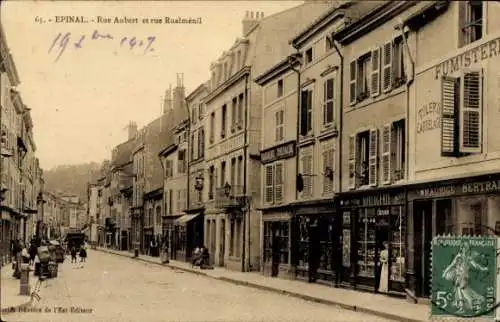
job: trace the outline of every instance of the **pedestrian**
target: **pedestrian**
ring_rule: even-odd
[[[29,250],[29,254],[30,258],[29,263],[30,265],[34,265],[35,261],[35,259],[37,252],[37,248],[34,242],[33,241],[30,245]]]
[[[22,259],[22,263],[28,263],[29,265],[30,260],[30,256],[29,254],[26,246],[24,246],[21,252]]]
[[[71,255],[71,263],[77,263],[77,251],[75,247],[73,246],[72,246],[70,251]]]
[[[80,253],[79,254],[80,258],[80,262],[85,262],[85,260],[87,256],[86,248],[83,244],[80,249]]]
[[[14,277],[18,279],[20,278],[20,267],[22,259],[21,253],[23,248],[23,246],[20,239],[18,239],[15,243],[14,247],[15,261],[15,269],[14,267],[13,277]]]

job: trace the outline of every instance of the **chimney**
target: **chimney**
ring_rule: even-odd
[[[250,29],[257,24],[260,20],[264,18],[264,13],[260,12],[246,11],[245,15],[242,21],[242,28],[243,36],[246,36]]]
[[[172,87],[170,84],[169,89],[166,90],[165,95],[164,102],[164,106],[163,111],[165,115],[169,110],[173,109],[172,104]]]
[[[133,138],[137,135],[138,129],[137,123],[133,121],[130,121],[128,125],[128,140],[134,139]]]

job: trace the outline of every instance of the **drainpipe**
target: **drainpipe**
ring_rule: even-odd
[[[338,165],[338,192],[342,191],[342,147],[343,117],[343,107],[344,101],[343,103],[344,85],[343,87],[344,79],[344,57],[341,52],[336,41],[333,41],[333,46],[337,53],[340,59],[340,102],[341,110],[339,114],[339,124],[338,129],[339,127],[338,142],[338,150],[340,155]]]
[[[405,86],[406,88],[406,106],[405,129],[405,157],[407,165],[405,168],[405,177],[407,181],[409,178],[409,161],[410,163],[409,157],[410,153],[409,152],[409,124],[410,102],[410,95],[409,91],[410,87],[413,82],[414,78],[415,67],[415,63],[411,53],[405,31],[405,25],[401,19],[399,23],[395,28],[395,29],[400,31],[402,36],[405,49],[410,62],[410,70],[411,77],[408,75]]]
[[[242,252],[242,257],[241,268],[242,272],[246,272],[247,270],[246,238],[247,224],[246,225],[247,217],[247,213],[250,212],[248,199],[247,194],[247,154],[248,129],[249,131],[248,122],[248,103],[249,99],[248,94],[249,93],[248,86],[248,80],[249,74],[247,73],[245,77],[245,92],[244,96],[245,98],[244,135],[244,151],[243,155],[244,160],[243,187],[243,195],[245,199],[245,203],[243,209],[243,228],[242,245],[243,243]],[[248,228],[249,242],[250,240],[250,222]],[[250,258],[250,244],[249,247],[248,254],[249,262]],[[248,215],[248,221],[250,218]]]

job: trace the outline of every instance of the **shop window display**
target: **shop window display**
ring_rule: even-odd
[[[303,269],[308,269],[309,263],[309,237],[308,226],[309,222],[308,218],[303,217],[299,219],[299,234],[298,257],[298,266]]]
[[[390,265],[390,280],[392,281],[404,283],[405,281],[405,253],[406,255],[405,243],[406,229],[404,213],[401,205],[397,207],[392,207],[391,212],[391,247],[390,252],[391,256]]]
[[[272,222],[264,222],[264,241],[263,245],[264,247],[263,258],[264,262],[268,263],[271,262],[272,258],[272,230],[271,228]]]
[[[327,220],[320,224],[320,232],[319,230],[320,236],[320,260],[319,269],[329,271],[333,271],[332,265],[333,247],[332,233],[333,227],[333,223],[331,220]]]
[[[375,269],[376,241],[376,221],[375,210],[369,208],[364,210],[360,211],[358,218],[358,253],[357,251],[358,259],[357,263],[358,265],[358,276],[372,278],[374,277]]]

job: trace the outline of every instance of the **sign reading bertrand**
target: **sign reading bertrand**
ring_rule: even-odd
[[[296,141],[290,141],[268,149],[261,151],[260,157],[263,164],[273,162],[282,159],[289,158],[295,156],[296,150]]]

